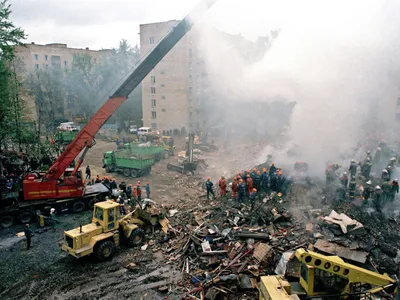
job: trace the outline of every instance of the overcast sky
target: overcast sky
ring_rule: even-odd
[[[67,43],[70,47],[88,47],[95,49],[116,47],[121,39],[126,39],[132,44],[138,43],[139,24],[165,21],[173,19],[182,19],[199,0],[9,0],[12,6],[12,19],[16,24],[24,29],[28,35],[27,42],[33,42],[41,44],[55,42]],[[250,36],[255,33],[250,28],[266,16],[270,19],[271,14],[265,10],[271,11],[270,7],[273,1],[257,0],[240,1],[236,0],[220,0],[206,16],[205,20],[214,27],[233,33],[241,32]],[[269,19],[268,26],[275,23]]]

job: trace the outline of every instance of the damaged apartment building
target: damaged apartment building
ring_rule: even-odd
[[[142,82],[142,96],[143,126],[151,127],[155,130],[163,130],[180,129],[184,127],[190,131],[196,132],[208,130],[215,126],[219,126],[224,118],[220,106],[226,104],[226,101],[231,100],[229,94],[223,92],[224,88],[220,89],[223,83],[218,80],[218,70],[212,67],[215,50],[219,54],[233,53],[246,63],[250,63],[261,60],[270,45],[269,37],[260,37],[254,42],[250,41],[239,35],[232,35],[211,29],[195,28],[187,34],[161,61]],[[140,25],[140,42],[141,56],[143,57],[180,21],[172,20],[170,21]],[[211,34],[213,39],[207,40]],[[208,48],[212,44],[212,48]]]

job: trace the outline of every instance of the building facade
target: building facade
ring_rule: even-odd
[[[67,44],[57,43],[47,44],[43,45],[33,43],[15,47],[15,54],[22,66],[19,71],[26,74],[41,70],[47,70],[53,68],[57,68],[63,70],[67,70],[71,66],[74,54],[87,54],[91,56],[95,62],[99,60],[102,54],[110,50],[91,50],[88,48],[83,49],[75,48],[68,48]],[[37,120],[41,109],[36,105],[34,96],[24,95],[24,100],[30,119]],[[64,107],[68,108],[67,98]]]

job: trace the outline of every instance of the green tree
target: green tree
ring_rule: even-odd
[[[0,3],[0,145],[5,143],[5,140],[10,137],[16,137],[20,145],[21,142],[20,135],[20,124],[22,117],[22,111],[23,107],[20,95],[21,84],[16,72],[16,64],[13,46],[18,45],[22,45],[22,40],[26,37],[23,30],[15,26],[10,19],[11,11],[11,7],[6,0],[1,0]]]

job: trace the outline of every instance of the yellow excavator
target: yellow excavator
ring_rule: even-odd
[[[379,298],[374,298],[374,294],[384,291],[388,293],[393,293],[396,287],[397,282],[386,274],[381,274],[344,262],[339,256],[326,256],[312,251],[308,251],[304,249],[298,249],[295,254],[296,257],[300,263],[300,282],[301,290],[294,288],[295,284],[290,283],[281,275],[261,277],[259,287],[260,294],[259,299],[264,300],[328,299],[381,299]]]

